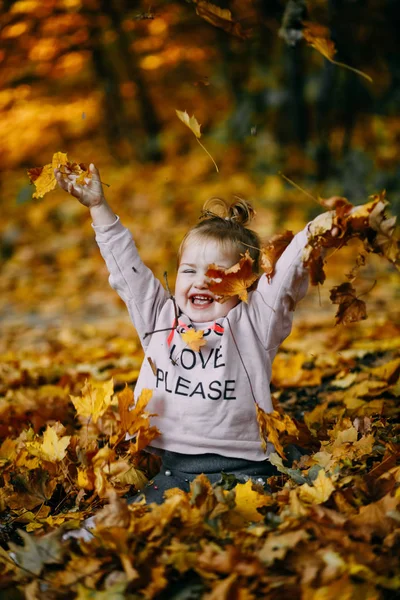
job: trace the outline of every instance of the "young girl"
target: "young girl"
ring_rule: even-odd
[[[307,240],[307,228],[296,235],[279,260],[271,283],[265,275],[261,277],[245,303],[234,297],[223,303],[218,303],[209,288],[209,281],[205,275],[210,264],[225,268],[233,266],[248,249],[254,261],[254,271],[258,270],[260,240],[256,233],[245,227],[255,213],[247,203],[240,201],[225,210],[220,216],[206,210],[201,221],[185,235],[179,250],[175,295],[172,299],[161,284],[141,261],[130,233],[122,224],[105,200],[97,169],[90,164],[92,179],[82,186],[76,185],[72,174],[66,181],[56,169],[58,184],[90,209],[97,242],[110,273],[110,283],[125,302],[146,354],[135,389],[135,399],[145,387],[154,391],[147,408],[149,412],[158,414],[152,420],[162,434],[152,441],[150,450],[162,456],[162,470],[143,491],[148,502],[162,502],[164,490],[176,486],[188,492],[190,483],[199,473],[205,473],[212,483],[219,480],[222,472],[234,474],[240,479],[254,478],[261,483],[277,471],[267,459],[274,447],[269,443],[265,454],[262,448],[256,416],[255,400],[266,413],[273,410],[269,387],[272,363],[280,345],[291,331],[294,306],[307,292],[308,274],[302,263],[301,254]],[[203,330],[206,344],[197,352],[189,348],[180,335],[190,329]]]

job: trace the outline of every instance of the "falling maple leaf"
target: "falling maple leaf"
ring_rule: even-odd
[[[204,332],[203,330],[198,330],[190,329],[180,334],[182,339],[188,346],[192,351],[199,352],[201,347],[205,346],[207,341],[203,338]]]
[[[268,442],[273,444],[277,452],[282,458],[286,458],[284,453],[284,449],[281,441],[282,435],[285,431],[290,435],[297,437],[298,433],[298,429],[295,423],[287,413],[281,413],[275,410],[271,413],[267,413],[256,403],[256,415],[258,423],[262,448],[266,451]]]
[[[86,380],[82,390],[82,397],[69,395],[72,401],[78,414],[83,417],[90,418],[95,424],[101,416],[102,417],[110,405],[112,400],[114,385],[112,377],[108,382],[93,382]]]
[[[336,324],[347,324],[366,319],[367,317],[365,302],[356,297],[356,291],[350,282],[346,282],[331,289],[330,294],[330,298],[333,303],[339,305],[337,312],[335,316],[336,320]]]
[[[250,33],[249,31],[244,31],[240,23],[236,21],[232,18],[232,14],[230,10],[226,8],[222,8],[205,0],[194,0],[196,7],[196,13],[206,21],[215,26],[222,29],[228,33],[235,35],[241,39],[245,39],[249,37]]]
[[[118,402],[122,433],[124,434],[128,433],[131,437],[135,435],[134,450],[136,453],[144,448],[156,437],[160,434],[158,428],[154,426],[150,426],[150,417],[157,416],[153,413],[146,413],[145,409],[153,394],[152,390],[143,388],[135,404],[133,391],[126,385],[123,391],[118,394]]]
[[[201,137],[201,133],[200,129],[201,127],[196,118],[195,118],[193,114],[192,117],[189,117],[189,114],[185,111],[176,110],[176,113],[179,119],[193,132],[197,139]]]
[[[57,434],[56,427],[48,426],[43,435],[43,441],[26,442],[26,449],[32,454],[48,461],[54,462],[61,461],[66,455],[66,450],[70,442],[71,436],[62,436],[60,439]]]
[[[328,38],[329,34],[329,30],[326,28],[314,23],[306,22],[302,33],[304,38],[307,43],[333,64],[343,68],[347,69],[356,73],[363,77],[372,83],[373,81],[371,77],[363,72],[344,63],[334,60],[334,57],[337,52],[333,41]]]
[[[261,253],[260,264],[268,279],[270,281],[274,273],[276,262],[290,243],[294,236],[292,231],[286,231],[285,233],[276,235],[271,238],[266,246],[261,248]]]
[[[253,270],[253,265],[254,261],[251,257],[248,250],[239,262],[227,269],[222,268],[215,264],[210,264],[206,273],[206,277],[213,280],[209,285],[210,291],[215,294],[219,302],[223,303],[233,296],[238,296],[242,301],[247,302],[248,294],[248,290],[259,277]]]
[[[189,117],[188,113],[185,111],[176,110],[176,113],[179,119],[193,132],[195,136],[197,141],[210,158],[214,165],[217,172],[219,172],[218,166],[212,156],[200,141],[201,134],[200,129],[201,127],[196,118],[192,114],[192,117]]]

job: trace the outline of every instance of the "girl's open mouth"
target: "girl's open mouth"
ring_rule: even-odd
[[[209,296],[197,295],[195,295],[190,298],[191,303],[195,306],[201,307],[203,306],[207,306],[213,303],[214,299]]]

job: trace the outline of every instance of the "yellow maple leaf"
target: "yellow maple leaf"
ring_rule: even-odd
[[[321,504],[327,501],[335,489],[334,485],[323,469],[318,472],[317,478],[313,481],[313,485],[311,486],[306,483],[300,486],[297,491],[301,501],[307,504]]]
[[[187,344],[190,349],[196,352],[200,352],[200,348],[207,344],[203,337],[205,331],[199,330],[190,329],[182,334],[181,332],[181,337],[183,341]]]
[[[31,182],[35,185],[36,190],[32,198],[41,198],[47,193],[55,189],[57,185],[57,181],[54,174],[54,169],[61,169],[61,167],[66,167],[67,171],[64,175],[72,174],[76,176],[75,184],[82,185],[85,183],[85,178],[91,178],[92,174],[83,163],[69,162],[67,154],[62,152],[55,152],[52,158],[52,163],[41,167],[30,168],[27,172]]]
[[[78,414],[83,417],[87,418],[91,417],[94,423],[103,415],[111,404],[114,386],[112,377],[109,381],[103,382],[91,382],[86,380],[83,388],[82,389],[82,397],[69,395],[72,401]]]
[[[235,511],[248,521],[254,522],[263,520],[263,516],[256,509],[267,505],[270,503],[270,497],[260,493],[252,488],[253,485],[251,480],[249,480],[244,484],[237,484],[234,489],[236,493],[235,498]]]
[[[29,452],[35,456],[53,462],[61,461],[66,455],[66,450],[70,442],[71,436],[62,436],[60,439],[57,434],[56,427],[47,426],[47,428],[43,435],[43,442],[37,441],[26,443],[26,447]]]
[[[36,190],[32,197],[35,198],[41,198],[47,193],[51,191],[56,187],[57,183],[56,179],[54,175],[53,166],[49,164],[43,167],[39,176],[32,182],[35,184]]]
[[[253,271],[253,265],[254,261],[251,257],[248,250],[239,262],[227,269],[222,268],[215,264],[210,264],[205,276],[213,280],[209,285],[210,291],[218,297],[218,301],[223,303],[233,296],[238,296],[242,301],[247,302],[248,296],[248,290],[251,286],[258,278],[258,274]]]
[[[54,171],[54,169],[58,169],[60,168],[68,163],[68,158],[66,153],[60,152],[55,152],[52,158],[52,167]]]

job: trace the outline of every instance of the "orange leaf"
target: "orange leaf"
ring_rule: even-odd
[[[335,316],[336,320],[336,324],[347,324],[358,321],[367,319],[366,307],[365,302],[357,298],[355,294],[356,291],[348,281],[331,289],[330,292],[330,298],[333,303],[340,305]]]
[[[276,263],[286,248],[290,243],[294,237],[292,231],[286,231],[285,233],[276,235],[271,238],[266,247],[261,248],[261,267],[265,272],[268,279],[270,281],[274,273]]]
[[[338,66],[354,72],[371,82],[373,81],[372,78],[363,72],[344,63],[334,60],[334,57],[337,51],[332,40],[328,39],[329,34],[329,30],[326,28],[314,23],[306,22],[306,26],[303,30],[303,36],[306,42],[328,60],[332,63]]]
[[[141,427],[145,429],[149,427],[149,416],[155,416],[145,412],[145,409],[153,394],[152,390],[148,389],[143,389],[141,392],[139,397],[135,403],[133,391],[126,385],[125,389],[118,394],[118,404],[121,421],[121,425],[123,432],[128,433],[132,435],[138,432]]]
[[[258,275],[253,270],[253,260],[247,250],[245,254],[240,261],[227,270],[219,267],[215,264],[210,264],[205,276],[214,280],[209,286],[210,291],[217,296],[219,302],[223,303],[233,296],[238,296],[242,301],[247,302],[248,290],[254,282],[258,279]]]
[[[187,332],[181,333],[181,337],[183,341],[187,344],[190,349],[196,352],[199,352],[201,347],[205,346],[207,341],[203,339],[204,331],[200,330],[189,329]]]

